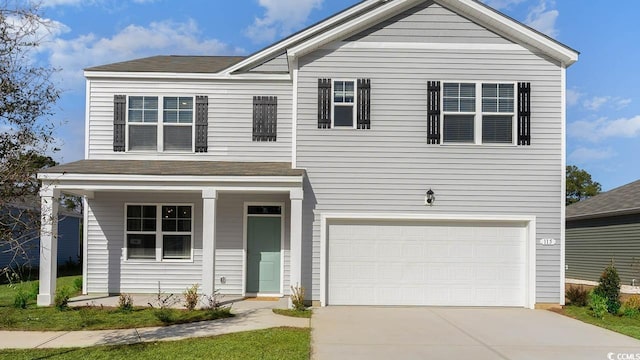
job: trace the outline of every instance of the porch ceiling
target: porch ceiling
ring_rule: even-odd
[[[41,170],[40,174],[93,174],[116,175],[159,175],[182,176],[289,176],[299,177],[304,175],[305,171],[301,169],[292,169],[290,162],[238,162],[216,161],[191,161],[145,160],[82,160]]]

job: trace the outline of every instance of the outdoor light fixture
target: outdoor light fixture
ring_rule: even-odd
[[[434,201],[435,201],[434,192],[432,189],[430,189],[426,192],[425,201],[425,205],[433,205]]]

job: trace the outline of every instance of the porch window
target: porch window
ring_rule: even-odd
[[[186,260],[191,259],[191,254],[193,234],[192,209],[192,205],[148,205],[126,205],[126,233],[127,259],[178,260]]]

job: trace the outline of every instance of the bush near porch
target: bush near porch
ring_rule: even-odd
[[[96,306],[88,306],[68,308],[61,310],[55,307],[36,307],[34,292],[37,292],[37,281],[30,281],[12,285],[0,285],[0,311],[3,315],[0,319],[0,329],[7,330],[55,331],[114,329],[160,326],[219,319],[233,316],[227,307],[216,310],[197,310],[189,311],[185,309],[156,309],[145,307],[135,307],[131,310],[122,310],[115,308]],[[71,296],[79,294],[78,284],[81,284],[81,276],[58,277],[57,284],[57,289],[72,289]],[[14,303],[19,292],[27,295],[26,308],[15,308]]]

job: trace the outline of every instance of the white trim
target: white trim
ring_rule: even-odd
[[[243,297],[250,296],[255,296],[259,297],[264,296],[277,296],[281,297],[284,296],[284,267],[285,231],[285,221],[286,215],[284,202],[245,202],[243,204],[243,248],[242,271],[242,293]],[[255,293],[247,292],[246,288],[247,264],[247,236],[248,216],[263,217],[280,217],[281,223],[280,264],[280,293]],[[248,214],[248,206],[280,206],[281,210],[281,214]]]
[[[560,175],[561,183],[560,206],[561,212],[559,222],[560,220],[560,292],[559,296],[561,305],[565,305],[565,290],[566,286],[565,282],[566,260],[565,258],[566,254],[565,240],[566,224],[565,220],[566,214],[565,200],[566,198],[566,70],[565,66],[561,66],[561,151],[561,164]]]
[[[380,49],[403,50],[455,50],[456,52],[465,51],[473,52],[480,51],[530,51],[519,44],[508,43],[504,44],[480,43],[430,43],[408,42],[376,42],[354,41],[337,41],[326,45],[321,48],[329,50],[350,49],[362,49],[371,50]]]
[[[83,228],[82,234],[83,238],[82,240],[83,244],[82,249],[82,294],[87,295],[88,271],[88,226],[89,222],[88,218],[89,214],[89,202],[86,196],[82,196],[83,206]]]
[[[147,181],[170,182],[185,182],[189,183],[200,182],[222,182],[245,183],[267,183],[271,182],[284,183],[302,183],[302,176],[204,176],[192,175],[188,176],[184,175],[143,175],[121,174],[78,174],[56,173],[39,173],[37,178],[41,180],[66,181]]]
[[[525,277],[527,282],[525,285],[525,307],[532,309],[535,307],[536,297],[536,216],[530,215],[479,215],[457,214],[427,214],[405,213],[343,213],[339,212],[331,213],[327,212],[320,215],[320,298],[321,306],[327,306],[328,266],[327,262],[328,244],[327,239],[328,235],[327,228],[329,220],[398,220],[435,221],[440,220],[458,222],[518,222],[526,224],[525,229],[527,245],[527,265]]]
[[[161,191],[172,192],[201,192],[205,187],[214,186],[218,191],[231,192],[262,193],[271,193],[275,192],[288,193],[297,187],[273,186],[225,186],[218,184],[211,184],[196,186],[182,186],[160,185],[149,183],[138,185],[128,185],[124,184],[120,185],[85,185],[81,184],[65,185],[56,185],[56,188],[66,192],[72,192],[79,189],[88,190],[92,192],[101,191],[141,192],[157,192]]]
[[[292,68],[290,71],[292,71],[293,80],[292,89],[292,117],[291,132],[292,130],[291,139],[292,151],[291,164],[292,168],[296,169],[297,163],[297,128],[298,94],[298,79],[299,73],[298,58],[290,60],[289,63]]]
[[[194,219],[194,211],[195,207],[193,203],[173,203],[169,202],[165,203],[141,202],[124,202],[124,222],[123,220],[124,241],[121,262],[134,264],[141,263],[194,263],[194,246],[195,242]],[[128,218],[127,209],[128,205],[135,206],[155,206],[156,210],[156,230],[153,232],[156,238],[155,259],[147,258],[135,258],[129,259],[128,254],[127,235],[129,232],[127,229],[127,222]],[[186,235],[187,232],[164,232],[162,229],[162,206],[189,206],[191,209],[191,229],[189,233],[191,241],[190,250],[190,257],[183,259],[164,259],[162,253],[164,248],[163,239],[164,234]],[[150,236],[151,231],[134,231],[131,233],[148,233]]]
[[[291,78],[289,74],[266,74],[256,73],[236,74],[204,73],[183,73],[161,72],[127,72],[105,71],[85,71],[84,76],[88,79],[99,79],[103,78],[118,79],[162,79],[173,80],[177,79],[184,80],[234,80],[257,81],[277,81],[290,82]]]
[[[90,159],[89,153],[90,132],[89,134],[90,127],[90,122],[91,116],[90,118],[91,109],[90,105],[91,103],[90,98],[91,100],[91,80],[86,78],[85,85],[86,86],[85,93],[85,131],[84,138],[85,143],[84,145],[85,159]],[[83,284],[87,282],[84,280]],[[86,277],[83,278],[86,279]]]

